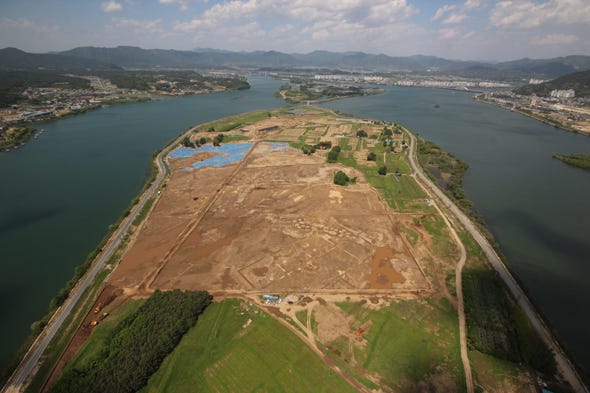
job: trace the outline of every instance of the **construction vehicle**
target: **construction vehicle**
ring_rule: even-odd
[[[108,312],[103,312],[101,315],[100,320],[104,320],[109,314]]]
[[[103,307],[105,305],[101,302],[99,302],[94,309],[94,313],[97,314],[98,314]]]
[[[371,321],[370,321],[365,324],[357,329],[355,333],[356,336],[358,337],[362,336],[360,335],[365,332],[371,325]]]
[[[98,321],[96,320],[94,320],[89,323],[89,327],[94,327],[98,325]]]

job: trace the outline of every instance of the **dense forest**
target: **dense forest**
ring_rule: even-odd
[[[140,308],[118,324],[109,337],[106,345],[95,353],[91,360],[80,366],[66,369],[61,377],[50,389],[50,393],[93,392],[99,393],[106,392],[130,393],[139,391],[147,382],[150,376],[159,368],[162,361],[176,346],[182,337],[195,323],[199,316],[211,302],[212,296],[203,291],[189,292],[176,290],[166,292],[156,291]]]

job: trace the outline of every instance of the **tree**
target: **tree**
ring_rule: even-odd
[[[334,183],[338,185],[345,186],[347,185],[350,180],[350,179],[345,173],[341,171],[337,171],[334,176]]]
[[[378,168],[378,174],[381,175],[386,175],[387,173],[387,168],[386,166],[382,166]]]
[[[368,136],[367,132],[363,130],[359,130],[358,132],[357,130],[356,136],[359,138],[364,138],[368,137]]]
[[[215,132],[216,131],[214,127],[210,127],[208,130],[208,132]]]
[[[209,138],[201,137],[199,140],[199,144],[202,145],[207,144],[209,140],[207,139]]]
[[[338,162],[337,161],[339,153],[339,152],[335,150],[332,150],[328,153],[327,158],[327,162],[332,163]]]
[[[377,156],[376,155],[374,152],[369,152],[367,156],[367,161],[376,161]]]
[[[195,144],[191,142],[189,137],[187,136],[185,136],[181,142],[184,147],[190,147],[194,148],[195,146]]]
[[[302,146],[302,150],[304,154],[309,155],[315,153],[316,149],[315,147],[307,144],[306,144]]]
[[[393,133],[392,130],[387,127],[385,127],[383,131],[383,134],[385,137],[392,136]]]

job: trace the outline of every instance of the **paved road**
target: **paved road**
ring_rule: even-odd
[[[415,161],[416,147],[416,142],[415,137],[412,133],[408,132],[411,138],[409,160],[411,167],[415,171],[421,182],[427,186],[439,199],[445,206],[461,223],[481,247],[492,266],[498,273],[514,296],[518,304],[527,315],[535,329],[546,344],[553,350],[559,371],[577,393],[590,393],[571,362],[551,333],[549,329],[528,298],[485,237],[480,232],[467,215],[462,211],[437,187],[432,182],[423,172],[421,168]]]
[[[159,153],[156,159],[158,174],[151,186],[144,192],[139,201],[112,236],[98,258],[84,277],[76,285],[65,302],[54,314],[45,329],[33,343],[17,368],[1,391],[3,393],[15,393],[23,390],[33,374],[40,359],[46,349],[72,311],[84,292],[88,288],[118,247],[133,222],[149,198],[153,195],[165,176],[166,170],[163,157],[182,140],[183,134]]]

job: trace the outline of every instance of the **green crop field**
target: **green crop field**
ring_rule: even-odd
[[[303,342],[299,338],[273,318],[257,308],[239,300],[226,300],[220,303],[212,303],[200,317],[196,325],[187,333],[174,351],[164,361],[161,367],[150,379],[148,385],[141,392],[260,392],[356,392],[353,388],[333,371]]]
[[[370,321],[372,326],[361,335],[366,341],[366,345],[354,345],[354,356],[356,363],[369,372],[380,376],[383,384],[397,391],[404,391],[424,383],[441,388],[445,391],[465,391],[464,375],[461,361],[456,310],[445,300],[417,301],[406,301],[392,302],[389,306],[379,310],[372,310],[359,303],[338,303],[339,307],[352,316],[354,326],[361,326]],[[342,347],[342,343],[335,341],[331,346]]]

